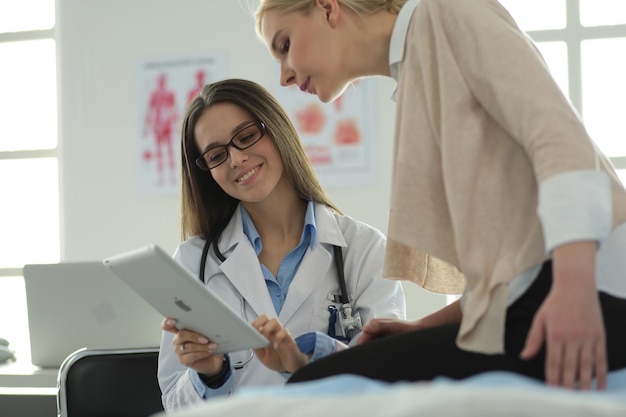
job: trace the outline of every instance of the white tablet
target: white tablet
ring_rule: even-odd
[[[218,345],[216,353],[225,353],[268,346],[268,340],[235,312],[188,271],[157,245],[150,245],[105,259],[103,263],[162,315],[176,319],[178,328],[192,330],[205,336]]]

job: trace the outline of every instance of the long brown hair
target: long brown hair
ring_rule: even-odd
[[[194,161],[200,155],[195,140],[194,132],[197,122],[203,113],[214,104],[225,102],[234,104],[250,113],[257,122],[263,122],[266,126],[268,135],[275,143],[284,166],[284,174],[300,198],[306,201],[312,201],[326,205],[336,212],[341,213],[324,192],[303,148],[296,130],[285,111],[275,98],[263,87],[251,81],[240,79],[227,79],[206,85],[199,96],[195,97],[188,107],[183,120],[181,136],[182,176],[181,227],[183,240],[196,235],[211,242],[216,250],[219,238],[226,227],[240,201],[224,192],[209,173],[198,168]]]

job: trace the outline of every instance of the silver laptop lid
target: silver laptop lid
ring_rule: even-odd
[[[58,367],[69,354],[82,347],[97,348],[120,348],[159,347],[161,338],[160,325],[162,318],[159,314],[99,261],[63,262],[55,264],[30,264],[25,266],[23,271],[25,281],[32,364],[42,367]]]

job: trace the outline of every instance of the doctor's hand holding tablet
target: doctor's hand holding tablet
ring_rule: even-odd
[[[288,329],[282,325],[278,319],[269,317],[263,314],[250,324],[270,342],[267,346],[253,349],[255,355],[267,368],[280,372],[292,373],[309,363],[311,355],[301,352],[294,337]],[[218,345],[201,334],[190,330],[176,328],[176,319],[164,318],[161,325],[162,330],[175,334],[172,343],[173,349],[181,364],[205,376],[216,376],[223,372],[227,362],[226,356],[216,352]]]
[[[254,349],[255,356],[267,367],[278,372],[294,372],[309,362],[311,356],[301,352],[298,347],[294,338],[287,328],[283,327],[278,319],[262,315],[252,322],[252,326],[270,341],[269,346]],[[166,318],[162,322],[161,329],[175,334],[171,344],[181,364],[193,369],[200,374],[208,376],[216,376],[222,372],[226,362],[225,354],[216,353],[218,345],[199,333],[188,330],[179,330],[176,326],[176,319]]]
[[[225,355],[215,353],[218,345],[199,333],[184,329],[180,330],[176,327],[176,319],[164,318],[161,325],[162,330],[176,334],[172,342],[173,348],[181,364],[193,369],[200,374],[212,376],[220,373],[225,365]]]

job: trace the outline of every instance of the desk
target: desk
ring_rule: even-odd
[[[24,361],[19,361],[13,362],[9,362],[4,364],[0,364],[0,389],[6,387],[23,388],[27,387],[38,388],[55,388],[57,383],[58,368],[40,368]]]
[[[44,369],[34,366],[28,361],[23,361],[19,361],[0,364],[0,416],[5,417],[56,417],[57,368]]]

